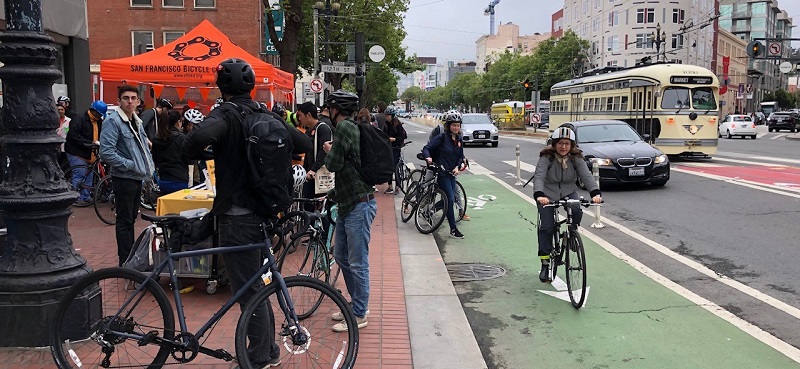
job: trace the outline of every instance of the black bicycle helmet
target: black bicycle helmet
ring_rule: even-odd
[[[161,98],[157,100],[157,106],[162,108],[171,109],[173,108],[173,105],[170,100]]]
[[[282,104],[278,103],[274,103],[276,104],[272,107],[272,112],[280,116],[281,117],[285,117],[285,109]]]
[[[237,95],[247,93],[253,90],[255,86],[255,74],[250,64],[241,59],[235,58],[231,58],[221,62],[217,67],[216,76],[216,83],[222,93],[226,93],[232,95]]]
[[[387,107],[384,111],[384,115],[397,115],[397,109],[393,107],[389,106],[391,107]]]
[[[350,92],[342,90],[337,90],[330,94],[326,100],[326,104],[330,107],[338,109],[342,114],[351,114],[357,110],[359,106],[359,100],[358,96]]]

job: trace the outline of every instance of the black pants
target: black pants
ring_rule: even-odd
[[[392,147],[393,158],[393,168],[396,168],[400,160],[401,151],[401,147]],[[394,182],[395,188],[398,184],[398,180],[399,182],[400,178],[397,178],[397,170],[395,169]],[[389,184],[391,188],[391,181]]]
[[[141,180],[123,178],[114,176],[112,179],[112,188],[114,193],[116,208],[116,222],[115,226],[118,251],[119,267],[126,260],[132,248],[134,241],[134,223],[138,215],[142,184]]]
[[[537,203],[537,207],[539,216],[538,239],[538,245],[539,247],[538,256],[549,256],[553,248],[553,236],[555,232],[555,207],[544,207]],[[580,225],[582,218],[582,210],[579,204],[576,204],[572,206],[573,221],[575,225]],[[567,196],[571,199],[579,199],[579,196],[575,191]],[[554,199],[550,199],[551,203]]]
[[[273,357],[278,357],[280,353],[279,348],[275,341],[275,332],[274,317],[271,305],[267,299],[265,304],[256,309],[254,316],[248,329],[248,337],[249,341],[248,352],[251,363],[259,367],[264,365]],[[219,246],[236,246],[260,242],[264,242],[266,238],[262,224],[265,220],[254,213],[236,216],[226,215],[219,216]],[[263,261],[262,250],[251,250],[240,252],[223,254],[223,258],[233,294],[243,287],[248,280],[252,278],[261,266]],[[242,311],[250,300],[260,289],[266,286],[259,280],[244,294],[238,302]]]

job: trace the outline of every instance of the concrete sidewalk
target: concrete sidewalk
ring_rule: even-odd
[[[398,232],[399,218],[394,206],[403,197],[382,194],[383,187],[377,195],[378,212],[373,225],[370,245],[371,287],[369,325],[361,330],[356,368],[365,369],[383,368],[388,369],[419,368],[444,369],[482,369],[486,367],[459,300],[451,283],[433,237],[419,234],[414,228],[403,227],[404,232]],[[74,213],[70,218],[69,229],[75,248],[95,270],[117,265],[114,227],[103,224],[90,208],[73,208]],[[195,290],[182,296],[185,307],[191,314],[188,327],[195,329],[218,309],[231,296],[229,287],[220,288],[215,295],[205,293],[205,279],[182,279],[183,287],[193,283]],[[55,368],[49,348],[40,348],[0,348],[0,367],[7,369]],[[208,346],[234,352],[233,335],[238,317],[238,310],[234,309],[223,318],[209,336]],[[193,366],[205,368],[231,368],[234,364],[200,355],[193,363],[180,366]],[[137,219],[137,230],[143,229],[147,223]],[[340,277],[339,290],[346,290]],[[442,355],[456,350],[459,355]]]

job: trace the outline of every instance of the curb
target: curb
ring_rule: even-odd
[[[785,136],[785,139],[788,140],[796,141],[800,141],[800,133],[794,133],[796,134],[792,134]]]

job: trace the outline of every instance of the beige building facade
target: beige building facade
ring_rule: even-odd
[[[507,23],[499,25],[497,34],[493,35],[482,35],[476,42],[476,73],[484,73],[488,70],[487,66],[497,60],[501,54],[507,51],[512,53],[531,54],[538,44],[552,37],[549,31],[542,34],[536,33],[533,35],[519,35],[519,25],[511,23]]]
[[[726,74],[724,70],[724,65],[727,58],[729,61],[727,75],[727,91],[720,95],[720,100],[724,105],[720,111],[720,117],[742,110],[744,106],[745,100],[737,98],[738,87],[741,84],[746,86],[747,80],[748,58],[746,51],[747,42],[731,32],[724,29],[718,29],[718,44],[717,57],[718,63],[715,72],[722,86],[726,86]]]

